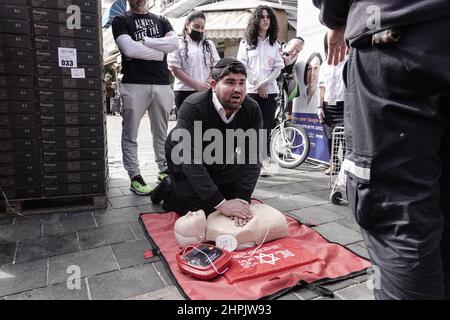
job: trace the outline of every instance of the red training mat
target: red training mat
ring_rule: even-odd
[[[168,213],[143,213],[140,217],[145,230],[157,246],[170,267],[171,271],[179,285],[187,296],[194,300],[254,300],[274,294],[282,290],[296,286],[301,280],[310,283],[323,279],[334,279],[350,275],[352,273],[364,270],[371,266],[370,262],[356,255],[341,245],[329,242],[318,233],[288,216],[289,237],[286,244],[292,248],[292,244],[298,244],[298,249],[303,248],[307,250],[301,258],[303,262],[298,265],[290,265],[288,269],[284,269],[274,273],[264,273],[256,278],[251,275],[229,279],[224,276],[220,276],[210,281],[198,280],[182,273],[176,263],[176,255],[181,249],[176,241],[173,229],[175,222],[180,216],[174,212]],[[263,245],[270,246],[278,242],[274,241]],[[233,271],[231,267],[227,272]]]

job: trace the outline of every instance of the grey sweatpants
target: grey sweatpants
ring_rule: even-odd
[[[123,102],[122,142],[123,164],[128,173],[130,179],[140,174],[139,162],[137,153],[138,149],[137,139],[140,122],[146,111],[148,112],[153,140],[153,146],[155,157],[155,161],[160,171],[166,170],[167,166],[165,158],[164,146],[167,134],[169,115],[171,109],[174,103],[174,96],[173,91],[170,85],[154,85],[132,84],[124,83],[121,87],[121,94]]]

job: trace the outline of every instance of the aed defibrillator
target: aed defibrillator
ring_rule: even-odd
[[[199,244],[192,245],[181,251],[177,254],[176,259],[178,267],[182,270],[182,272],[195,278],[202,280],[210,280],[226,272],[231,263],[232,255],[227,251],[213,245],[201,243]]]

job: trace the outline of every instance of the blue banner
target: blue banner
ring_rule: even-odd
[[[330,155],[328,149],[328,141],[324,133],[322,125],[317,115],[312,113],[298,113],[294,112],[292,119],[293,122],[301,125],[305,130],[309,138],[310,148],[308,158],[310,159],[328,164],[329,163]]]

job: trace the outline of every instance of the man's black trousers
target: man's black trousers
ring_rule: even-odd
[[[347,190],[351,208],[362,229],[365,242],[371,259],[375,267],[375,295],[377,299],[440,299],[450,297],[450,272],[449,268],[450,250],[450,47],[450,17],[402,27],[399,42],[376,47],[370,45],[352,48],[346,69],[346,81],[348,92],[346,99],[345,117],[346,139],[348,150],[344,166],[348,171]]]

